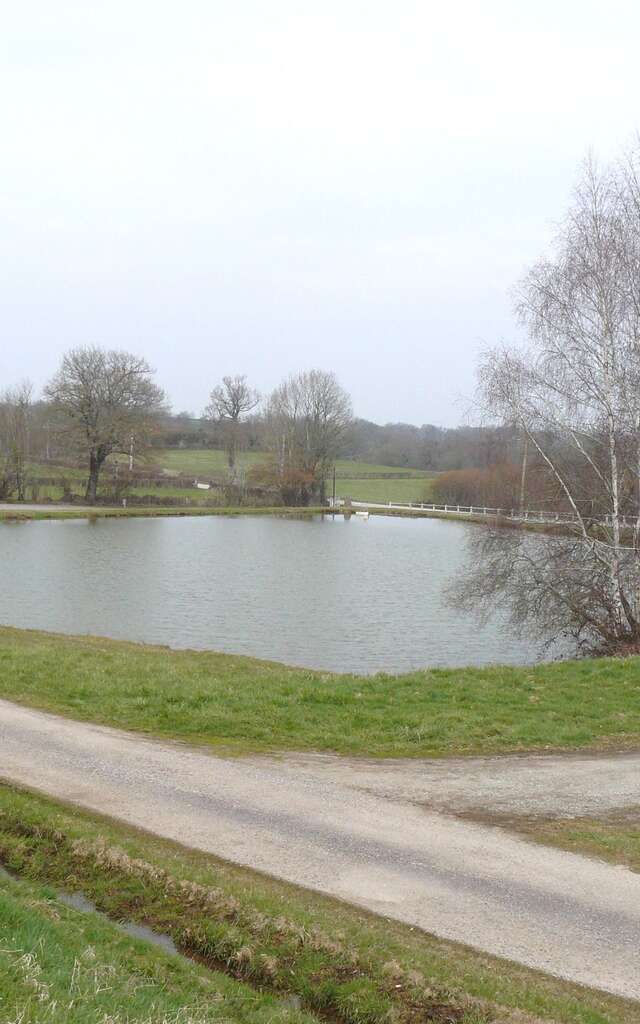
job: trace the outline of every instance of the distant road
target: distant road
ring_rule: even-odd
[[[75,504],[51,503],[14,503],[0,502],[0,510],[5,511],[49,511],[59,509],[79,511],[92,511],[92,506],[82,506]]]
[[[640,756],[496,758],[429,762],[353,762],[322,756],[222,759],[194,749],[33,711],[0,700],[0,776],[298,884],[327,893],[440,935],[563,977],[639,1000],[640,875],[596,860],[529,843],[501,829],[454,818],[450,811],[488,805],[503,809],[549,809],[557,798],[565,809],[592,806],[592,793],[603,791],[598,807],[640,803]]]

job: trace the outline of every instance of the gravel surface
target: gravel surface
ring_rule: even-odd
[[[282,767],[298,775],[318,777],[392,799],[413,802],[431,809],[456,813],[478,813],[489,819],[492,813],[552,817],[592,816],[640,804],[640,752],[589,754],[580,753],[517,755],[419,760],[363,760],[320,754],[298,754],[282,756]]]
[[[285,879],[339,897],[379,913],[563,977],[628,997],[640,998],[640,874],[577,855],[529,843],[498,828],[457,819],[424,804],[452,810],[467,800],[486,802],[542,800],[538,790],[546,786],[565,793],[554,800],[582,808],[602,781],[611,801],[637,796],[638,759],[627,755],[605,758],[497,758],[414,763],[357,763],[322,757],[222,759],[195,749],[32,711],[0,700],[0,776]],[[617,788],[616,773],[628,780]],[[565,773],[574,775],[567,789]]]

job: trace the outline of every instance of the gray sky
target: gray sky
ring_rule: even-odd
[[[423,0],[267,0],[108,0],[0,0],[0,388],[27,375],[40,387],[68,346],[86,343],[129,348],[148,357],[177,409],[203,410],[211,386],[225,373],[244,372],[264,392],[288,372],[317,366],[336,371],[360,415],[373,419],[454,424],[463,419],[477,352],[481,345],[514,336],[509,291],[528,263],[542,253],[568,200],[578,164],[590,146],[606,160],[628,143],[640,125],[640,7],[631,0],[529,0],[440,3]]]

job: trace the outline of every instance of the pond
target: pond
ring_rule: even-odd
[[[0,592],[0,624],[77,634],[93,634],[183,648],[211,649],[339,672],[399,672],[423,667],[532,662],[543,654],[542,645],[529,636],[515,637],[498,615],[481,628],[473,615],[450,609],[443,596],[446,585],[464,567],[469,532],[483,527],[434,519],[316,517],[308,520],[250,516],[210,518],[106,519],[0,524],[0,561],[3,583]]]

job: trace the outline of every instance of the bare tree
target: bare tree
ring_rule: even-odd
[[[269,442],[272,453],[276,478],[287,493],[296,493],[297,502],[307,504],[313,495],[324,501],[326,480],[332,465],[338,455],[352,421],[352,410],[350,397],[340,385],[334,373],[317,370],[311,370],[289,377],[273,392],[268,403],[267,418]]]
[[[89,474],[85,497],[88,502],[95,503],[100,472],[109,454],[129,452],[134,437],[137,448],[145,444],[158,416],[165,410],[164,392],[151,380],[153,372],[145,360],[127,352],[82,346],[67,352],[58,371],[45,390],[45,395],[52,403],[62,431],[71,447],[88,458]]]
[[[505,598],[515,621],[541,620],[547,630],[566,631],[589,643],[613,648],[640,643],[640,208],[636,153],[624,164],[600,169],[587,160],[570,210],[558,232],[552,255],[534,265],[519,289],[518,314],[530,337],[527,348],[495,350],[486,354],[480,368],[480,395],[485,409],[519,431],[538,463],[543,466],[573,521],[568,534],[535,540],[521,534],[485,536],[479,543],[480,556],[472,574],[457,591],[469,605],[483,596],[485,606]]]
[[[240,433],[242,420],[259,405],[261,395],[247,384],[245,375],[224,376],[222,382],[214,388],[210,395],[210,402],[205,411],[206,417],[222,426],[228,464],[231,475],[235,475],[236,460],[241,438]]]
[[[0,458],[2,462],[0,469],[0,490],[4,498],[15,494],[18,501],[25,501],[27,469],[32,411],[32,384],[26,381],[16,387],[5,391],[0,397]]]

